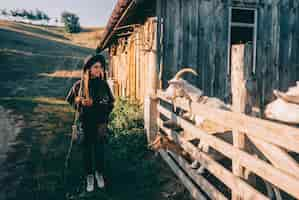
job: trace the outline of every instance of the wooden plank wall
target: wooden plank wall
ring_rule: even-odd
[[[143,25],[137,26],[132,34],[127,38],[119,38],[114,45],[111,46],[109,50],[110,58],[110,66],[109,70],[110,78],[113,79],[116,86],[114,89],[116,96],[124,96],[132,98],[130,99],[135,99],[142,103],[147,92],[147,86],[149,75],[148,65],[149,61],[147,48],[152,44],[153,40],[153,31],[157,31],[153,27],[155,24],[153,18],[149,18]]]
[[[218,97],[225,100],[229,99],[230,92],[230,77],[227,71],[227,53],[229,9],[230,6],[249,7],[256,7],[258,13],[257,50],[256,73],[258,81],[258,93],[261,97],[261,104],[264,105],[272,99],[272,90],[277,88],[284,90],[288,87],[295,84],[295,81],[299,79],[299,60],[298,55],[299,49],[299,1],[287,0],[240,0],[231,2],[230,0],[160,0],[158,11],[159,17],[163,18],[163,52],[162,60],[158,61],[163,63],[163,87],[167,87],[167,82],[180,68],[188,66],[194,68],[199,74],[198,78],[191,75],[186,78],[199,87],[203,89],[206,95]]]
[[[222,31],[227,29],[228,10],[226,5],[217,0],[213,1],[194,0],[162,0],[161,5],[161,14],[164,21],[163,50],[163,65],[164,69],[163,74],[163,87],[165,87],[167,82],[180,68],[188,66],[193,68],[200,74],[197,78],[191,75],[186,78],[192,82],[192,83],[202,88],[207,95],[223,97],[227,91],[226,78],[227,46],[227,31]],[[218,75],[222,73],[222,77]]]
[[[272,90],[277,88],[285,90],[290,86],[295,84],[296,80],[299,80],[299,62],[298,58],[299,46],[299,2],[291,0],[282,0],[278,1],[268,1],[260,7],[258,14],[257,63],[257,72],[258,86],[261,98],[261,105],[264,105],[269,102],[272,96]]]

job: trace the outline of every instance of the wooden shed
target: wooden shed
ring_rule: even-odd
[[[272,89],[280,89],[285,90],[290,86],[295,84],[299,77],[298,71],[299,25],[299,1],[289,0],[238,0],[234,1],[230,0],[160,0],[157,5],[157,14],[160,20],[163,20],[163,41],[159,47],[162,53],[161,60],[163,67],[163,83],[182,67],[189,66],[195,69],[201,74],[195,79],[189,78],[195,85],[204,90],[204,93],[209,96],[216,96],[228,102],[231,98],[230,76],[231,66],[232,46],[236,44],[247,44],[251,45],[251,49],[247,53],[251,60],[251,72],[250,76],[257,82],[257,89],[256,94],[259,106],[263,107],[272,98]]]
[[[108,48],[109,54],[109,76],[113,83],[114,93],[118,96],[126,96],[138,100],[142,103],[144,101],[144,97],[149,91],[148,85],[150,84],[149,65],[155,65],[152,58],[155,53],[156,43],[157,21],[155,17],[155,1],[127,1],[118,1],[109,21],[99,48],[102,49]]]
[[[252,79],[257,81],[257,89],[258,103],[262,106],[272,98],[272,89],[280,89],[284,90],[291,85],[294,85],[299,76],[298,71],[299,60],[298,55],[299,49],[299,1],[292,0],[175,0],[137,1],[119,0],[109,21],[103,38],[98,49],[109,48],[110,62],[110,75],[118,86],[117,94],[131,96],[141,100],[146,92],[146,83],[148,62],[146,47],[156,42],[157,46],[156,57],[156,69],[163,86],[167,87],[167,81],[180,69],[184,67],[192,67],[199,73],[198,77],[187,76],[186,79],[203,90],[206,95],[218,97],[226,101],[230,101],[231,97],[230,79],[231,57],[231,47],[235,44],[247,44],[250,48],[249,53],[251,57]]]
[[[99,46],[98,50],[109,49],[109,76],[113,83],[115,94],[139,100],[144,106],[145,127],[149,142],[158,131],[162,131],[170,137],[221,182],[229,188],[228,194],[216,187],[219,183],[211,184],[207,178],[194,172],[187,161],[170,151],[161,151],[161,155],[189,190],[195,199],[218,199],[281,199],[281,194],[286,199],[299,198],[299,165],[298,160],[299,156],[299,129],[282,124],[247,115],[244,107],[243,94],[248,92],[252,102],[261,114],[266,104],[273,100],[273,89],[285,90],[289,87],[295,85],[299,77],[299,0],[125,0],[119,0],[110,18]],[[191,113],[205,117],[212,122],[231,129],[228,134],[232,137],[229,142],[196,126],[165,107],[167,103],[172,104],[160,91],[168,86],[168,82],[181,68],[190,67],[197,71],[199,76],[187,75],[183,78],[204,91],[205,95],[219,98],[232,105],[232,112],[201,105],[196,102],[191,102]],[[162,116],[175,122],[187,132],[201,141],[208,143],[213,149],[226,157],[230,164],[225,167],[217,161],[188,141],[180,134],[164,126]],[[266,184],[268,195],[254,187],[244,175],[245,168],[260,177]],[[245,147],[251,141],[265,157],[261,158],[248,152]],[[186,111],[190,108],[190,104],[178,103],[179,107]]]

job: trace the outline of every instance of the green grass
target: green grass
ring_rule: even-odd
[[[174,177],[167,166],[147,148],[146,138],[143,129],[143,123],[141,111],[137,104],[130,103],[125,99],[119,99],[110,119],[108,143],[105,150],[107,169],[106,174],[108,182],[107,189],[88,194],[84,192],[84,180],[83,173],[82,153],[80,145],[74,145],[69,168],[66,172],[66,184],[63,179],[64,163],[70,140],[70,134],[74,111],[64,100],[68,90],[77,79],[59,78],[40,76],[41,73],[51,73],[57,70],[70,70],[81,69],[83,58],[95,50],[22,33],[11,30],[1,29],[0,23],[0,106],[11,110],[15,113],[24,117],[25,121],[25,127],[19,135],[7,154],[7,159],[0,169],[0,200],[28,199],[32,200],[49,199],[77,199],[142,200],[166,199],[161,193],[176,190],[177,194],[171,199],[187,199],[183,188]],[[30,30],[26,24],[27,31],[32,31],[36,34],[49,34],[44,30],[39,33],[35,26]],[[24,28],[22,24],[16,28]]]
[[[153,157],[153,153],[148,149],[145,135],[142,127],[142,123],[138,122],[134,126],[125,129],[114,126],[116,121],[121,118],[116,114],[125,107],[128,110],[136,110],[136,108],[128,108],[128,105],[118,104],[112,115],[110,121],[108,143],[105,148],[106,164],[106,174],[108,182],[108,187],[105,191],[98,190],[95,192],[88,194],[84,191],[84,182],[81,152],[81,146],[74,145],[69,168],[66,172],[66,185],[63,181],[63,173],[65,158],[70,140],[70,128],[72,123],[73,109],[68,105],[57,99],[41,98],[27,98],[0,98],[0,104],[6,108],[14,110],[18,114],[22,114],[26,120],[27,127],[18,137],[19,144],[13,147],[14,150],[8,155],[15,158],[6,163],[7,167],[14,163],[23,157],[27,166],[23,173],[23,177],[17,188],[13,188],[16,192],[15,200],[21,198],[32,199],[95,199],[95,198],[119,200],[144,199],[144,200],[161,199],[160,192],[164,183],[174,179],[171,176],[167,177],[166,166],[159,164],[160,159]],[[31,150],[27,155],[19,151],[24,149]],[[14,173],[17,173],[18,166],[17,164]],[[13,170],[8,168],[2,170]],[[121,102],[126,103],[122,98]],[[126,118],[130,121],[132,118]]]

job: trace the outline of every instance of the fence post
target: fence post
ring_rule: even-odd
[[[248,79],[249,74],[250,76],[249,70],[250,66],[248,66],[251,55],[251,50],[250,45],[245,47],[244,43],[239,45],[232,45],[231,64],[231,78],[232,100],[232,107],[234,112],[247,113],[251,112],[251,106],[249,100],[249,94],[246,87],[246,82]],[[233,130],[233,143],[234,147],[241,149],[245,149],[245,134],[235,130]],[[240,177],[244,177],[244,168],[240,164],[238,157],[233,157],[232,162],[232,170],[234,175]],[[244,199],[239,194],[238,196],[236,191],[232,191],[232,200],[240,199]]]
[[[151,49],[147,49],[148,59],[148,81],[145,98],[144,101],[144,126],[146,131],[148,143],[150,143],[154,138],[157,132],[157,119],[158,115],[157,106],[158,100],[156,96],[157,95],[158,83],[158,75],[157,52],[157,19],[154,17],[149,19],[150,26],[151,28],[149,32],[152,38],[151,39],[152,44],[150,48]]]
[[[152,142],[157,132],[157,122],[158,112],[157,107],[158,99],[154,97],[150,96],[148,96],[145,98],[144,105],[144,125],[147,137],[147,139],[148,143]]]

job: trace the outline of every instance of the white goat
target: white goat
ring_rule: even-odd
[[[197,102],[201,98],[203,94],[201,90],[193,86],[187,81],[181,78],[185,73],[191,73],[197,76],[198,75],[196,71],[195,71],[191,68],[185,68],[176,73],[176,75],[172,79],[168,81],[169,85],[169,87],[165,90],[164,95],[165,93],[166,98],[171,100],[174,106],[175,111],[176,110],[175,101],[175,99],[179,97],[184,98],[185,98],[190,102]]]
[[[171,100],[174,106],[174,110],[176,110],[175,102],[176,98],[186,98],[189,102],[189,109],[183,116],[195,121],[195,126],[199,127],[203,124],[204,118],[200,116],[192,114],[191,107],[191,102],[195,102],[199,103],[204,104],[210,107],[228,110],[231,108],[222,101],[216,98],[212,97],[203,96],[203,92],[199,89],[190,84],[189,82],[181,78],[185,73],[191,73],[197,76],[197,74],[193,69],[189,68],[185,68],[176,73],[175,77],[168,81],[169,87],[165,90],[164,94],[166,98]],[[198,145],[199,149],[207,153],[209,152],[209,146],[201,140]],[[191,166],[194,168],[198,168],[198,162],[194,161]],[[204,167],[202,166],[198,169],[198,173],[203,173]],[[196,138],[188,138],[188,140],[192,140]],[[170,123],[172,122],[167,122]]]
[[[299,124],[299,82],[297,82],[297,85],[293,87],[290,87],[286,93],[281,92],[277,90],[272,91],[277,98],[277,99],[272,102],[266,106],[265,113],[265,115],[267,118],[276,120],[293,124]]]

